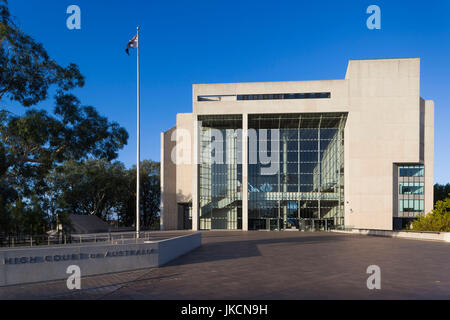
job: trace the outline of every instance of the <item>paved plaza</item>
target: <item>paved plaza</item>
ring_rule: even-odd
[[[450,299],[450,244],[438,242],[397,239],[334,233],[260,232],[203,232],[203,246],[161,268],[83,278],[81,291],[68,291],[65,281],[0,288],[0,299],[206,299],[261,300],[270,299]],[[381,267],[381,290],[368,290],[366,283],[369,275],[365,272],[370,264]]]

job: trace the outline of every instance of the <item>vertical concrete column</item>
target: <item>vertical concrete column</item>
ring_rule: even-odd
[[[434,206],[434,117],[434,101],[425,101],[424,142],[424,154],[425,176],[425,214],[426,214],[432,211]]]
[[[248,114],[243,114],[242,137],[242,231],[248,231]]]
[[[198,231],[199,227],[198,225],[199,221],[199,161],[199,123],[196,115],[194,115],[193,134],[193,150],[192,181],[193,185],[192,186],[192,230]]]
[[[282,138],[283,144],[283,182],[282,180],[283,188],[283,192],[285,196],[287,193],[287,179],[288,171],[287,150],[287,137],[285,133]],[[283,230],[286,230],[287,226],[287,202],[284,201],[283,206]]]

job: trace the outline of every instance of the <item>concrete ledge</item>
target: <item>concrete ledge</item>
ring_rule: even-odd
[[[437,241],[450,242],[450,233],[442,232],[432,232],[410,231],[396,231],[384,230],[362,229],[355,229],[347,231],[340,230],[336,230],[332,231],[338,233],[355,234],[372,236],[376,236],[398,238],[412,239],[419,240],[424,240]]]
[[[153,268],[161,266],[184,254],[189,252],[201,245],[201,232],[159,241],[142,241],[138,243],[109,244],[70,246],[25,248],[21,249],[6,249],[0,250],[0,286],[5,286],[67,279],[69,275],[65,272],[70,265],[80,266],[81,272],[81,277],[149,268]]]

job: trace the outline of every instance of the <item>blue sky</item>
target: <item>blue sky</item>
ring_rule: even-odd
[[[127,43],[134,35],[137,24],[141,27],[142,155],[143,159],[159,160],[160,133],[174,126],[176,113],[192,112],[192,83],[316,80],[344,78],[348,59],[411,57],[421,57],[421,96],[435,101],[435,180],[440,183],[450,182],[450,59],[450,1],[283,1],[235,1],[166,1],[44,0],[40,1],[10,0],[10,10],[23,30],[44,44],[51,56],[62,64],[76,62],[86,77],[86,86],[75,92],[84,105],[92,105],[111,120],[119,122],[130,134],[129,144],[120,153],[119,160],[130,166],[135,163],[136,127],[135,99],[136,95],[136,69],[135,52],[129,57],[123,52]],[[66,26],[66,8],[74,3],[81,8],[81,30],[68,30]],[[366,8],[374,3],[381,8],[382,21],[381,30],[368,30]],[[47,101],[37,106],[52,111],[52,101]],[[13,112],[20,113],[23,108],[5,102]]]

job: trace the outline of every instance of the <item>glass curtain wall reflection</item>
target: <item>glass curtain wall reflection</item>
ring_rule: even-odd
[[[332,228],[343,228],[344,224],[344,130],[347,114],[343,113],[317,113],[313,114],[287,114],[249,115],[249,230],[261,229],[274,230],[292,229],[311,230],[326,230]],[[265,159],[265,154],[275,162],[276,170],[267,172],[267,166],[274,165],[261,160]],[[280,156],[275,156],[277,151]]]
[[[425,195],[424,196],[425,176],[425,169],[423,164],[403,164],[398,167],[399,181],[399,212],[401,217],[406,217],[413,218],[424,213]]]
[[[199,226],[201,230],[227,229],[232,230],[242,229],[242,115],[215,115],[213,116],[199,116],[200,159],[199,172]]]

